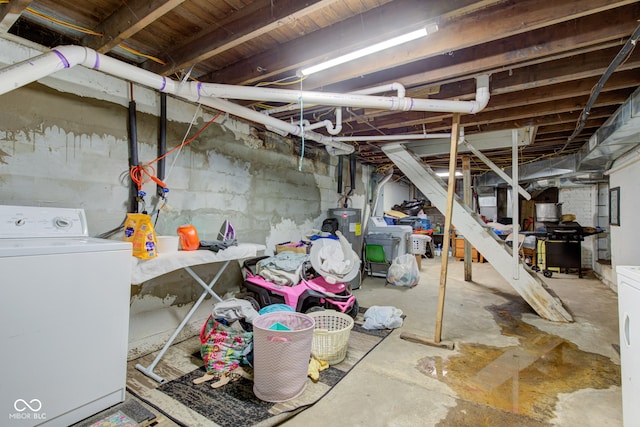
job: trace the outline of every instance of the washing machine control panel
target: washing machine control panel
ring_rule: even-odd
[[[77,237],[83,237],[88,236],[86,217],[83,209],[48,207],[14,206],[0,205],[0,238]]]

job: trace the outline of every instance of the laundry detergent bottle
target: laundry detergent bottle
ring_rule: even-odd
[[[177,233],[180,238],[181,249],[187,251],[195,250],[199,249],[200,243],[196,228],[191,224],[186,225],[182,225],[177,228]]]

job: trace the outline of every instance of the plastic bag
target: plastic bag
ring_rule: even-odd
[[[402,318],[403,314],[402,310],[392,306],[371,306],[364,314],[364,321],[363,328],[368,330],[377,329],[393,329],[401,327],[403,323],[403,319]]]
[[[133,256],[142,259],[150,259],[157,257],[157,245],[156,236],[151,218],[148,214],[128,213],[124,230],[124,240],[132,243]]]
[[[392,285],[406,287],[413,287],[418,284],[420,277],[419,269],[414,255],[410,254],[405,254],[396,257],[387,272],[387,282]]]

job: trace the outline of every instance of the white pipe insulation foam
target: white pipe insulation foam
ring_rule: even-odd
[[[333,136],[327,136],[311,131],[228,101],[221,98],[261,101],[304,103],[341,107],[371,108],[389,110],[476,113],[485,108],[489,100],[489,75],[476,76],[476,100],[466,101],[458,101],[410,98],[404,97],[404,88],[393,86],[401,96],[389,97],[352,93],[343,94],[337,93],[303,91],[195,82],[183,82],[175,81],[101,54],[89,48],[78,46],[58,46],[51,51],[0,70],[0,95],[47,76],[57,71],[79,65],[99,71],[198,103],[262,124],[277,131],[281,134],[290,134],[308,139],[325,145],[330,154],[349,154],[354,151],[354,147],[339,141]]]

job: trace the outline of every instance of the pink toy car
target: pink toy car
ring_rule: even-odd
[[[303,278],[298,284],[293,286],[279,285],[267,280],[255,272],[256,262],[268,257],[259,257],[244,261],[243,268],[246,275],[244,283],[247,291],[254,296],[260,308],[273,304],[285,304],[300,312],[304,313],[326,309],[333,309],[350,315],[355,318],[358,312],[358,304],[356,298],[350,291],[345,283],[328,283],[323,277]]]

